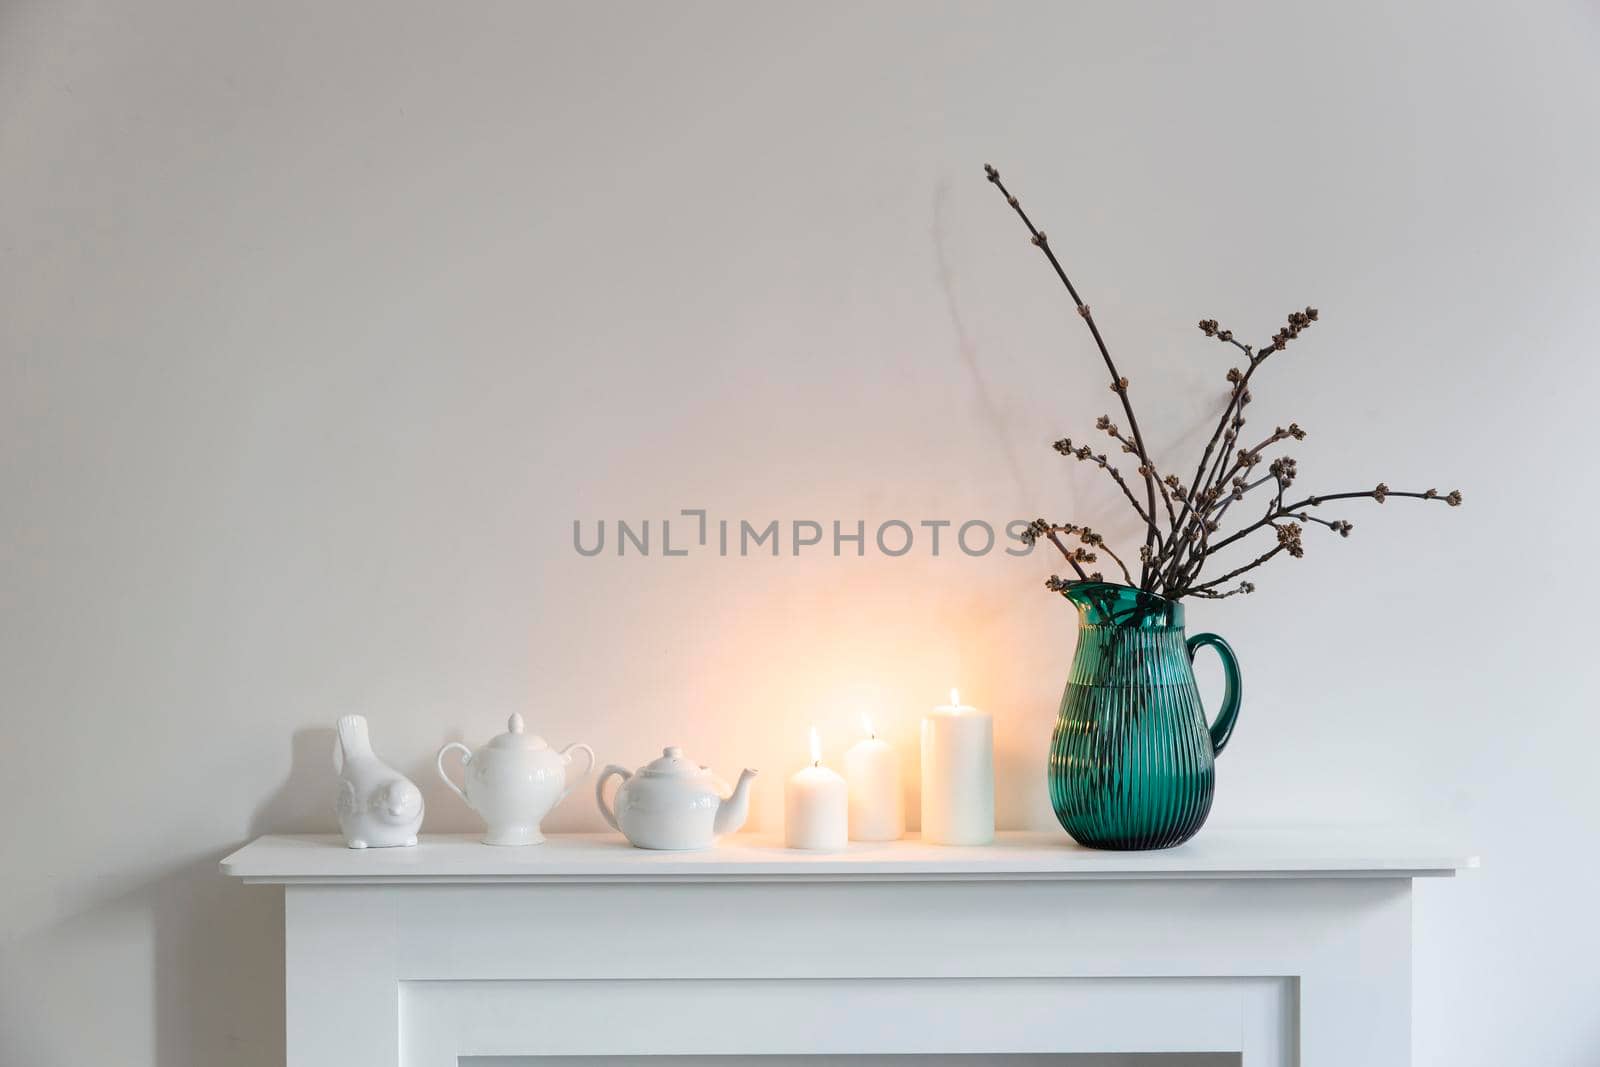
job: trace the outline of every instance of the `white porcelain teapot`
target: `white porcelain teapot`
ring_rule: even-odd
[[[523,717],[515,713],[508,719],[508,731],[492,739],[475,753],[461,742],[450,742],[440,749],[435,765],[443,781],[483,818],[488,829],[482,841],[491,845],[514,846],[543,843],[540,822],[596,764],[595,754],[589,746],[577,742],[557,752],[538,736],[526,733]],[[442,759],[452,748],[461,750],[464,769],[464,787],[458,787],[445,771]],[[567,772],[574,750],[582,751],[589,758],[582,772],[568,781]]]
[[[613,828],[621,831],[635,847],[663,850],[691,850],[711,847],[718,835],[734,832],[742,826],[748,814],[748,790],[756,771],[746,768],[729,796],[722,796],[725,787],[709,770],[684,757],[681,747],[666,747],[662,756],[632,773],[617,765],[608,765],[597,780],[596,797],[602,815]],[[614,807],[608,806],[604,793],[606,782],[614,775],[624,779],[616,791]]]

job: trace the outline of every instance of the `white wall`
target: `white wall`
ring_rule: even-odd
[[[254,833],[327,827],[329,724],[344,711],[368,714],[381,751],[426,783],[433,829],[472,825],[426,768],[445,739],[485,740],[517,708],[554,741],[588,740],[606,760],[636,765],[673,740],[720,769],[765,768],[756,820],[776,829],[782,778],[817,720],[837,752],[864,702],[910,757],[916,715],[953,682],[998,714],[1004,824],[1051,826],[1041,770],[1075,618],[1041,589],[1045,558],[579,558],[571,520],[657,518],[694,506],[734,520],[1070,517],[1125,531],[1105,488],[1049,451],[1054,436],[1082,432],[1112,401],[1078,321],[979,169],[998,164],[1053,237],[1118,351],[1162,460],[1187,454],[1230,360],[1192,324],[1212,315],[1254,340],[1309,301],[1324,320],[1261,375],[1257,418],[1306,425],[1301,467],[1308,487],[1463,487],[1468,507],[1353,504],[1357,532],[1264,573],[1254,598],[1194,607],[1191,625],[1227,634],[1245,663],[1247,706],[1221,769],[1215,819],[1434,822],[1482,850],[1483,871],[1418,892],[1417,1062],[1591,1064],[1600,1059],[1594,857],[1596,480],[1591,462],[1600,276],[1600,27],[1591,4],[805,4],[11,3],[0,7],[0,884],[0,1063],[271,1064],[281,1060],[281,906],[273,892],[223,884],[214,861]],[[552,820],[557,829],[599,829],[591,803],[574,798]]]

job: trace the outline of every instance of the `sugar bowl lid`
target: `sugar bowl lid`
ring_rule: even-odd
[[[684,755],[680,746],[667,746],[663,751],[662,756],[646,764],[639,770],[639,774],[652,777],[681,778],[701,777],[707,773],[705,769]]]
[[[513,713],[507,721],[507,732],[496,736],[488,744],[489,748],[497,750],[535,751],[549,749],[548,744],[538,735],[526,733],[523,716],[519,713]]]

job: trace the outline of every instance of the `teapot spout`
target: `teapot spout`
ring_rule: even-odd
[[[748,813],[749,786],[757,771],[745,768],[730,796],[720,801],[713,823],[713,831],[717,836],[737,831],[745,823]]]

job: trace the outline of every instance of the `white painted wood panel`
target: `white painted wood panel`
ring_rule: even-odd
[[[714,1067],[1238,1067],[1241,1058],[1236,1053],[1197,1053],[1175,1054],[1150,1053],[1015,1054],[1003,1057],[964,1055],[882,1055],[870,1057],[819,1055],[791,1056],[724,1056],[717,1059]],[[516,1056],[512,1057],[461,1057],[459,1067],[706,1067],[701,1057]]]
[[[1247,1027],[1264,1021],[1252,1017],[1273,1008],[1267,993],[1282,979],[836,979],[832,980],[529,982],[405,982],[401,987],[403,1067],[456,1067],[458,1056],[575,1055],[641,1056],[818,1055],[1003,1055],[1084,1052],[1244,1052]],[[1287,1060],[1256,1058],[1263,1066],[1286,1067]]]

